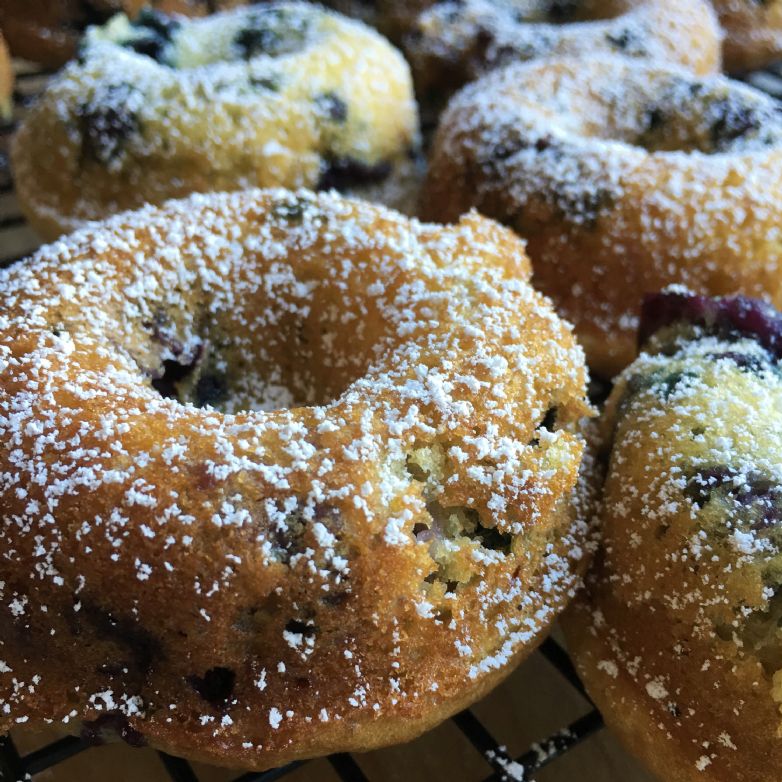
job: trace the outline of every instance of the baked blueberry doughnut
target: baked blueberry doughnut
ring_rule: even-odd
[[[713,9],[705,0],[584,0],[456,0],[436,3],[419,14],[405,37],[405,50],[412,64],[418,92],[424,97],[450,92],[501,65],[551,56],[616,55],[631,58],[655,59],[667,64],[678,64],[702,75],[718,71],[720,64],[720,31]],[[415,3],[413,13],[419,11]]]
[[[8,50],[2,34],[0,34],[0,120],[9,120],[12,114],[12,102],[14,78],[12,64]]]
[[[192,20],[145,11],[133,23],[121,15],[87,33],[81,61],[70,65],[51,84],[24,121],[13,142],[12,157],[19,201],[34,227],[50,238],[112,213],[196,191],[237,189],[254,185],[354,190],[391,181],[411,165],[411,149],[417,144],[417,115],[407,63],[383,38],[361,23],[306,3],[272,3]]]
[[[146,7],[151,7],[166,13],[201,16],[216,10],[222,10],[245,4],[240,0],[4,0],[0,5],[0,27],[7,38],[13,55],[57,69],[76,54],[81,37],[88,26],[104,24],[113,14],[122,11],[133,17]]]
[[[513,233],[473,213],[452,228],[421,223],[379,206],[330,194],[281,190],[202,194],[120,215],[43,248],[30,260],[0,273],[0,507],[0,733],[16,723],[82,722],[91,737],[112,730],[127,740],[227,766],[259,768],[334,750],[359,750],[411,738],[486,692],[530,651],[577,587],[589,528],[573,499],[584,444],[574,425],[587,412],[584,357],[569,328],[528,282],[531,266]]]
[[[612,441],[602,512],[604,546],[588,579],[588,590],[568,614],[565,624],[569,647],[589,692],[612,729],[665,782],[772,782],[779,779],[782,765],[782,633],[781,625],[782,417],[782,315],[760,301],[738,296],[714,300],[678,289],[647,297],[640,326],[646,350],[621,376],[608,403],[605,427]]]
[[[485,77],[456,96],[440,121],[422,201],[424,216],[445,221],[454,219],[471,207],[514,228],[527,241],[537,286],[554,300],[561,314],[574,324],[593,370],[606,377],[617,372],[634,358],[639,296],[677,282],[716,296],[738,291],[782,304],[780,225],[782,211],[782,119],[776,102],[765,94],[723,77],[700,78],[661,65],[595,58],[514,65]]]
[[[782,58],[782,2],[778,0],[712,0],[725,33],[723,45],[723,53],[725,68],[730,72],[743,72],[764,67]]]

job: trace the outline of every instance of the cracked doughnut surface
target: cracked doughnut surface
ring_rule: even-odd
[[[674,782],[770,782],[779,778],[782,752],[782,316],[766,303],[739,296],[713,300],[678,288],[646,298],[642,319],[643,354],[621,375],[608,402],[604,428],[611,447],[602,504],[603,546],[587,579],[588,588],[564,621],[568,644],[588,690],[613,730],[663,780]]]
[[[339,750],[360,750],[411,738],[484,694],[529,653],[577,587],[589,544],[587,494],[576,488],[584,443],[575,422],[586,414],[584,354],[546,299],[531,288],[524,246],[511,232],[473,213],[452,227],[421,224],[386,209],[328,194],[273,190],[203,195],[114,217],[41,249],[33,258],[0,274],[0,508],[0,728],[53,721],[82,727],[90,738],[106,732],[190,757],[235,767],[266,768],[296,758]]]
[[[379,35],[361,23],[306,3],[270,3],[192,20],[145,10],[132,22],[121,14],[103,27],[88,30],[80,58],[55,78],[24,121],[13,142],[12,157],[19,200],[31,222],[42,235],[52,238],[95,218],[190,193],[258,186],[304,187],[358,191],[400,178],[413,164],[409,156],[418,143],[418,122],[408,66],[400,54]]]
[[[463,89],[452,101],[440,122],[421,203],[426,219],[452,220],[471,207],[515,229],[527,242],[536,286],[553,299],[560,313],[573,323],[593,369],[604,377],[617,373],[634,358],[640,296],[676,283],[717,296],[738,291],[782,304],[780,220],[780,194],[782,190],[782,119],[776,101],[761,92],[722,77],[701,78],[668,67],[603,58],[508,66]]]

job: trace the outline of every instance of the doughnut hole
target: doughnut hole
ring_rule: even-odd
[[[263,273],[246,271],[258,263],[238,262],[236,272],[242,280],[236,281],[233,295],[207,303],[199,289],[188,292],[193,305],[189,310],[173,309],[162,304],[142,323],[147,339],[141,364],[149,386],[164,397],[199,407],[209,406],[230,414],[246,410],[267,410],[324,404],[338,397],[353,381],[364,375],[371,361],[383,350],[383,342],[392,335],[393,324],[384,319],[377,296],[369,296],[358,274],[339,275],[355,263],[367,267],[366,260],[346,252],[332,269],[313,258],[299,260],[295,276],[284,259],[266,261]],[[280,197],[271,210],[284,223],[286,233],[306,229],[304,224],[318,217],[311,209],[311,196],[292,195]],[[352,332],[350,341],[343,338],[348,323]]]

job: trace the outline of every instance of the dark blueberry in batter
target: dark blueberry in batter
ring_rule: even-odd
[[[391,174],[392,168],[390,162],[382,162],[375,164],[367,164],[352,158],[341,158],[329,160],[321,174],[317,187],[318,190],[327,190],[334,189],[339,190],[381,182]]]
[[[717,150],[722,150],[732,142],[752,132],[758,131],[761,126],[761,120],[756,111],[725,98],[713,103],[709,115],[715,117],[710,127],[710,136],[713,147]]]
[[[732,483],[737,474],[735,470],[726,466],[716,466],[702,469],[688,480],[684,493],[691,501],[701,506],[707,503],[716,489]]]
[[[121,84],[109,88],[99,102],[83,105],[79,110],[77,116],[82,138],[82,157],[107,164],[117,158],[121,152],[125,141],[134,133],[138,131],[138,121],[135,113],[128,108],[128,99],[133,91],[131,85]]]
[[[772,480],[758,473],[742,475],[736,470],[727,466],[716,466],[703,469],[690,478],[685,489],[685,495],[692,501],[701,507],[713,500],[717,492],[741,506],[745,506],[751,514],[752,522],[750,528],[757,531],[775,526],[782,520],[782,493],[779,486]]]
[[[298,51],[303,47],[306,36],[306,22],[299,17],[291,18],[281,9],[270,9],[267,13],[260,15],[251,21],[249,26],[238,31],[234,39],[234,45],[240,57],[247,60],[261,55],[278,56]]]
[[[196,406],[203,407],[207,405],[214,406],[224,401],[228,394],[228,386],[227,381],[224,375],[205,372],[198,379],[193,394],[194,398],[193,401]]]
[[[188,682],[198,694],[202,698],[216,708],[226,706],[233,693],[236,679],[236,673],[230,668],[217,666],[208,670],[203,676],[192,675],[186,678]]]
[[[666,119],[664,111],[658,106],[649,109],[646,114],[645,119],[646,132],[654,132],[658,130],[666,123]]]
[[[179,26],[179,22],[171,18],[150,9],[143,9],[133,23],[134,35],[124,42],[123,46],[160,62],[163,61],[163,52],[170,42],[173,34]]]
[[[690,380],[696,377],[695,373],[685,371],[681,372],[677,371],[666,374],[661,377],[655,379],[652,388],[657,393],[666,401],[671,396],[682,383],[686,384]]]
[[[306,209],[310,202],[304,199],[292,195],[286,199],[275,203],[272,207],[272,214],[279,218],[291,223],[301,223],[303,219]]]
[[[316,97],[315,101],[320,111],[330,120],[337,123],[343,123],[347,120],[348,112],[348,107],[346,102],[333,92],[328,92]]]
[[[140,11],[132,25],[137,28],[141,27],[147,28],[156,33],[162,38],[170,41],[174,33],[180,26],[179,21],[171,17],[149,8],[145,8]]]
[[[739,369],[749,372],[758,373],[768,368],[769,364],[767,359],[757,355],[752,355],[735,351],[723,351],[725,352],[708,354],[708,358],[715,361],[722,360],[728,360],[735,364]]]
[[[601,187],[590,188],[586,188],[581,192],[572,193],[568,192],[561,193],[556,196],[556,203],[564,218],[592,230],[596,225],[600,217],[614,205],[614,197],[609,189]]]
[[[151,668],[155,660],[165,655],[157,638],[134,620],[112,614],[86,600],[82,600],[82,608],[76,616],[82,621],[89,623],[97,636],[120,647],[121,651],[118,655],[128,660],[135,671],[144,674]]]
[[[782,315],[767,303],[741,295],[719,298],[712,298],[696,294],[667,291],[645,295],[642,305],[639,333],[639,345],[643,346],[652,335],[664,328],[678,323],[689,324],[702,327],[709,333],[724,337],[747,337],[755,339],[777,359],[782,358]]]
[[[136,36],[124,43],[123,46],[143,55],[147,56],[157,61],[162,61],[162,54],[167,42],[152,32],[148,34],[144,34]]]
[[[619,51],[635,55],[642,55],[646,53],[646,49],[642,40],[635,31],[627,28],[615,32],[611,32],[606,35],[606,39],[613,47]]]
[[[80,736],[87,745],[96,746],[104,744],[115,736],[134,748],[140,748],[146,746],[146,740],[142,733],[130,727],[128,720],[124,715],[117,713],[110,713],[99,716],[96,720],[83,721]]]
[[[245,28],[237,33],[235,40],[235,44],[243,59],[249,60],[254,57],[264,54],[271,54],[279,48],[281,43],[279,34],[272,30],[261,28]]]

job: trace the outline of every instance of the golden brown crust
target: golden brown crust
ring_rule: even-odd
[[[602,504],[603,548],[587,578],[587,589],[562,619],[578,672],[607,723],[636,755],[665,782],[776,782],[782,763],[780,584],[780,547],[782,426],[774,413],[782,398],[778,342],[782,320],[777,314],[773,333],[762,307],[743,300],[733,308],[734,321],[713,319],[712,325],[661,331],[642,356],[623,373],[609,401],[603,425],[613,440]],[[704,297],[696,297],[696,308],[716,310]]]
[[[440,121],[421,202],[424,218],[448,221],[472,207],[512,227],[526,239],[537,286],[554,300],[561,314],[573,323],[594,372],[611,377],[634,358],[640,296],[677,282],[713,295],[740,291],[782,303],[782,291],[778,271],[782,258],[776,236],[782,187],[782,132],[775,104],[768,96],[722,77],[698,78],[663,66],[592,57],[513,66],[485,77],[456,96]]]
[[[327,195],[276,190],[202,196],[124,215],[43,249],[32,261],[0,274],[1,441],[0,496],[4,513],[0,544],[13,558],[0,558],[0,731],[21,720],[93,721],[174,752],[236,767],[259,768],[337,749],[363,749],[411,737],[483,694],[530,651],[573,592],[584,557],[587,525],[572,500],[584,443],[571,427],[586,411],[584,358],[567,327],[528,285],[529,265],[519,241],[508,231],[472,213],[452,229],[420,224],[378,207]]]
[[[778,0],[765,0],[761,2],[750,2],[746,0],[712,0],[725,33],[723,44],[723,58],[726,71],[733,73],[740,73],[765,67],[782,58],[782,2]]]
[[[425,98],[442,97],[496,68],[510,63],[555,57],[606,56],[618,56],[682,66],[700,75],[715,73],[720,67],[720,31],[714,12],[707,0],[682,0],[672,3],[667,0],[589,0],[577,3],[520,3],[516,0],[463,0],[459,2],[438,2],[422,10],[417,2],[410,13],[414,19],[403,39],[403,45],[412,66],[418,94]]]

